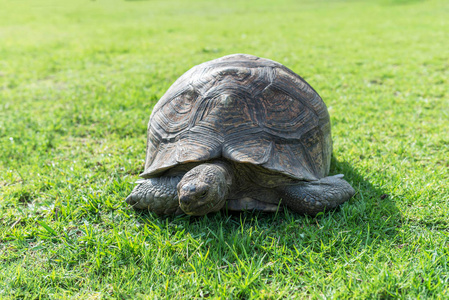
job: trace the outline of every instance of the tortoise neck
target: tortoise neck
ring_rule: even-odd
[[[228,190],[230,190],[235,178],[233,169],[231,163],[228,162],[224,160],[217,160],[209,162],[209,164],[217,166],[222,173],[223,173],[225,177]]]

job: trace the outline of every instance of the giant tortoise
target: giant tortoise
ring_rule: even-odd
[[[159,215],[182,213],[193,215],[202,215],[224,209],[233,210],[250,210],[275,211],[281,206],[286,206],[294,212],[312,215],[334,208],[352,197],[355,191],[340,175],[328,176],[332,152],[331,125],[326,105],[316,91],[302,78],[281,64],[271,60],[243,54],[234,54],[210,61],[194,67],[179,78],[155,105],[148,125],[145,169],[131,194],[125,200],[135,208],[149,210]]]

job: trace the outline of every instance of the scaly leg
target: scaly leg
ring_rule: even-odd
[[[138,185],[134,189],[131,194],[127,197],[125,201],[136,209],[147,209],[159,215],[168,215],[177,212],[179,205],[177,189],[177,185],[181,179],[181,177],[157,177],[159,178],[142,179],[137,181]]]
[[[355,194],[355,190],[349,185],[349,183],[342,179],[343,174],[333,176],[329,176],[316,181],[305,181],[294,185],[286,186],[281,190],[282,204],[286,205],[292,210],[299,213],[308,214],[314,216],[318,213],[326,210],[330,210],[335,208],[349,199]]]

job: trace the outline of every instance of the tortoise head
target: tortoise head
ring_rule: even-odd
[[[227,179],[226,168],[216,164],[201,164],[187,172],[177,186],[179,202],[180,207],[186,214],[199,216],[218,211],[223,207],[227,198],[229,191]]]

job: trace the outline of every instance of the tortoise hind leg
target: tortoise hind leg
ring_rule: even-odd
[[[329,176],[316,181],[305,181],[294,185],[286,186],[281,190],[282,196],[282,204],[286,205],[292,210],[299,213],[307,214],[314,216],[320,212],[333,209],[351,198],[355,194],[355,190],[349,185],[349,183],[342,179],[343,174],[333,176]]]
[[[280,197],[279,191],[275,190],[276,189],[265,188],[258,186],[250,186],[250,187],[239,192],[235,194],[231,195],[230,199],[227,199],[226,205],[226,209],[233,211],[251,211],[253,210],[267,212],[275,212],[278,210]]]
[[[267,212],[276,212],[279,206],[274,204],[260,201],[252,198],[246,197],[238,199],[228,199],[226,203],[226,209],[230,211],[251,211],[253,210]]]

